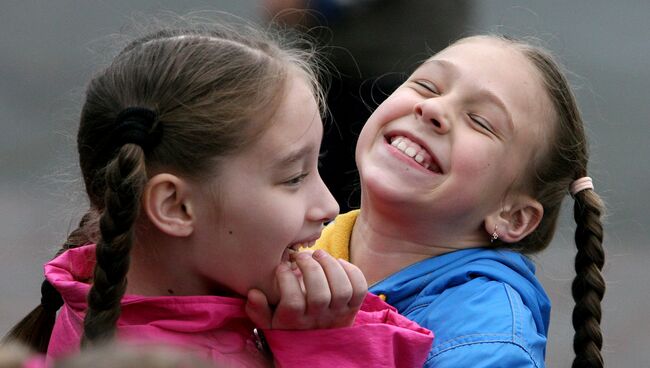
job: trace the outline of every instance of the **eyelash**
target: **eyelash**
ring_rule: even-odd
[[[436,95],[439,95],[440,93],[435,85],[431,83],[422,81],[415,81],[416,84],[424,88],[428,91]]]
[[[472,121],[473,122],[477,124],[482,128],[491,133],[493,132],[491,128],[487,122],[483,122],[484,119],[477,119],[477,116],[472,114],[468,114],[469,117]]]
[[[437,88],[433,83],[423,81],[416,80],[414,83],[430,92],[435,95],[441,95]],[[476,124],[478,125],[483,129],[490,133],[494,133],[489,124],[489,122],[483,122],[484,118],[477,119],[477,116],[472,114],[468,114],[469,118]]]
[[[308,173],[302,173],[285,181],[283,184],[290,186],[297,186],[303,182],[305,178],[310,174]]]

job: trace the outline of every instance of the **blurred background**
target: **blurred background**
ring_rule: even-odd
[[[402,75],[390,72],[405,71],[427,55],[427,49],[436,50],[457,37],[486,31],[537,37],[558,56],[568,70],[586,121],[592,150],[591,171],[598,192],[607,201],[606,240],[607,263],[604,272],[608,287],[603,306],[604,356],[609,367],[650,367],[650,271],[650,229],[646,208],[649,204],[650,148],[649,140],[650,94],[650,2],[590,0],[562,1],[503,1],[364,0],[360,9],[321,9],[332,28],[327,41],[345,48],[359,62],[352,73],[338,55],[332,55],[335,64],[360,84],[351,84],[353,92],[370,93],[362,98],[372,108]],[[273,11],[266,10],[273,1],[240,0],[236,1],[173,0],[40,0],[1,0],[0,15],[0,331],[2,335],[39,302],[43,263],[51,258],[86,208],[75,155],[75,131],[85,83],[106,57],[106,38],[129,26],[133,15],[171,11],[182,14],[196,10],[223,10],[263,24]],[[570,282],[573,278],[573,223],[568,200],[562,223],[551,247],[536,258],[538,273],[554,303],[546,361],[549,367],[569,366],[572,358],[572,342]],[[349,121],[335,117],[338,127],[330,129],[332,157],[344,158],[353,148],[354,132],[359,130],[365,111],[356,110]],[[344,188],[339,195],[343,208],[355,204],[350,190],[355,173],[339,171],[338,178],[328,179],[334,190]],[[349,84],[333,81],[333,100],[361,99],[350,94]],[[386,60],[385,65],[365,64],[364,59]]]

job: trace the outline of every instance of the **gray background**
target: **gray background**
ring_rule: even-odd
[[[260,11],[256,1],[193,1],[131,0],[95,1],[69,0],[35,1],[1,0],[0,8],[0,335],[38,303],[43,263],[51,257],[78,219],[79,213],[85,206],[75,160],[74,133],[84,85],[102,57],[97,52],[98,41],[129,23],[128,17],[136,11],[143,13],[165,9],[183,13],[189,10],[217,9],[258,20]],[[605,360],[610,367],[650,367],[650,284],[648,235],[650,222],[646,217],[650,146],[648,142],[650,71],[650,2],[590,0],[570,1],[476,1],[471,21],[473,31],[499,31],[523,35],[535,35],[544,40],[569,69],[588,127],[592,150],[591,172],[598,190],[609,205],[606,227],[607,262],[604,273],[608,284],[604,307]],[[547,356],[548,365],[552,367],[568,366],[571,359],[571,309],[570,281],[573,277],[573,224],[566,210],[556,238],[549,249],[537,257],[538,272],[554,303]]]

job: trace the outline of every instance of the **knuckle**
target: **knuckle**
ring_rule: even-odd
[[[361,305],[362,304],[364,299],[368,292],[366,287],[366,289],[359,289],[354,291],[348,303],[352,305],[351,306],[357,307]]]
[[[285,312],[288,313],[300,313],[305,310],[305,305],[301,298],[293,297],[292,298],[288,298],[284,300],[281,300],[279,307]]]
[[[308,296],[308,304],[310,310],[321,310],[329,306],[331,301],[330,295],[323,293],[316,293]]]
[[[355,295],[351,286],[336,291],[338,292],[334,293],[333,293],[331,302],[332,306],[341,307],[339,306],[347,305]]]
[[[318,272],[321,268],[320,264],[314,260],[310,258],[306,258],[308,259],[303,259],[298,261],[300,267],[303,272]]]

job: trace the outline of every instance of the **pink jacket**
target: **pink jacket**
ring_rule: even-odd
[[[171,296],[149,297],[134,295],[125,295],[122,301],[122,312],[118,322],[117,335],[120,340],[157,342],[184,346],[204,354],[214,361],[227,366],[260,367],[271,365],[267,358],[257,348],[252,323],[244,312],[245,299],[215,296]],[[433,334],[397,313],[396,310],[373,295],[369,293],[352,327],[344,328],[313,330],[265,330],[264,334],[272,352],[275,366],[284,367],[413,367],[422,366],[432,344]],[[65,303],[57,317],[48,350],[48,358],[56,358],[79,350],[86,300],[90,286],[87,282],[91,277],[95,261],[94,244],[69,250],[45,265],[45,276],[60,293]]]

